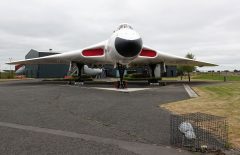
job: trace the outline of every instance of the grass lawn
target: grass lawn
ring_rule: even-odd
[[[199,97],[177,102],[165,104],[160,106],[178,114],[189,113],[200,112],[221,116],[227,117],[229,124],[229,142],[235,147],[240,148],[240,82],[230,82],[221,84],[216,85],[206,86],[193,87],[194,90],[198,93]]]
[[[224,81],[224,76],[226,76],[227,81],[240,81],[240,74],[236,74],[230,73],[227,74],[223,73],[192,73],[191,77],[191,81]],[[179,77],[163,77],[163,80],[170,81],[181,81],[180,75]],[[188,77],[187,76],[183,76],[182,82],[183,81],[188,81]]]
[[[227,81],[240,81],[240,75],[236,75],[229,73],[225,75],[224,74],[214,73],[199,73],[195,75],[191,78],[194,80],[194,79],[203,80],[215,80],[222,81],[224,80],[224,76],[226,76]]]
[[[0,79],[10,79],[14,78],[15,74],[13,73],[0,72]]]
[[[23,79],[0,79],[0,82],[12,81],[16,81],[21,80]]]

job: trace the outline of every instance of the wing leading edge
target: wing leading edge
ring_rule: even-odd
[[[24,64],[22,65],[29,64],[69,64],[71,61],[76,62],[88,64],[94,63],[95,64],[100,64],[104,63],[105,57],[104,49],[107,42],[108,41],[104,41],[99,43],[80,50],[77,50],[69,52],[58,54],[47,56],[36,58],[29,59],[11,62],[6,64]]]
[[[157,64],[163,62],[167,65],[175,65],[192,66],[197,66],[201,67],[206,66],[218,66],[218,65],[206,62],[200,61],[195,60],[186,58],[173,55],[158,51],[146,46],[143,46],[143,48],[140,54],[131,64],[131,65],[135,65],[152,64]]]

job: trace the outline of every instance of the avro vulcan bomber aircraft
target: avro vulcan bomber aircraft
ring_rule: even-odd
[[[119,88],[125,88],[125,84],[123,80],[124,70],[129,66],[142,66],[149,65],[153,77],[157,77],[161,75],[155,75],[165,71],[165,65],[178,65],[201,66],[216,66],[215,64],[199,61],[194,60],[172,55],[167,53],[164,53],[147,46],[143,44],[143,41],[140,35],[128,24],[120,24],[118,28],[114,32],[109,39],[88,47],[82,49],[59,54],[37,58],[29,59],[7,63],[10,64],[70,64],[70,68],[73,64],[78,67],[79,73],[78,71],[79,80],[81,80],[82,71],[84,64],[89,65],[97,65],[112,64],[116,66],[119,71],[120,79],[119,84]]]

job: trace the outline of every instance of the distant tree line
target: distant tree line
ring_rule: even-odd
[[[210,73],[211,72],[219,72],[217,73],[224,72],[232,72],[228,70],[221,71],[217,70],[219,71],[212,70],[208,70],[210,71],[206,71]],[[235,69],[235,70],[232,71],[235,73],[239,73],[240,71],[240,70]]]

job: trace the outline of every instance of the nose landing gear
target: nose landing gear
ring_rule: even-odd
[[[126,85],[126,81],[123,81],[124,71],[125,73],[126,66],[125,66],[121,64],[117,63],[117,68],[119,72],[120,81],[117,82],[117,87],[118,89],[122,89],[126,88],[127,84]]]

